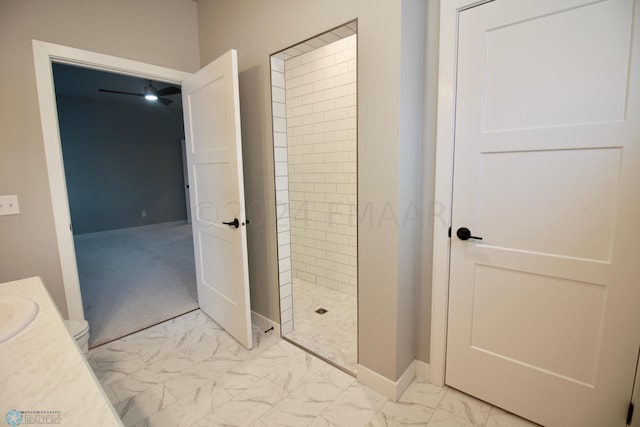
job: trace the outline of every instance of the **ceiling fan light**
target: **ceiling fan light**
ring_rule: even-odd
[[[146,100],[153,101],[157,101],[158,98],[155,87],[150,83],[144,88],[145,98]]]

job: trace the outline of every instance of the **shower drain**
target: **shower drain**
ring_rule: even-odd
[[[323,308],[318,308],[320,309],[315,310],[315,312],[321,315],[325,314],[327,311],[327,310]]]

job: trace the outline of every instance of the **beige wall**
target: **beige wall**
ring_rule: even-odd
[[[269,55],[353,19],[358,18],[358,201],[361,217],[359,225],[359,363],[390,379],[396,380],[415,357],[428,362],[428,354],[417,354],[416,349],[426,349],[415,341],[428,339],[428,324],[416,324],[417,310],[427,311],[426,302],[414,303],[418,291],[424,297],[430,290],[428,282],[421,277],[419,249],[420,224],[414,220],[403,228],[398,219],[405,213],[398,211],[413,203],[422,207],[420,164],[415,162],[421,156],[423,109],[400,120],[400,111],[409,112],[417,101],[410,91],[412,85],[422,95],[424,76],[407,68],[418,64],[424,53],[424,44],[420,44],[420,29],[415,27],[416,20],[424,19],[424,0],[383,1],[373,3],[369,0],[328,0],[313,2],[294,0],[199,0],[198,9],[201,60],[204,65],[232,47],[238,50],[239,63],[245,182],[247,203],[263,208],[255,211],[259,219],[249,230],[251,301],[253,310],[274,320],[278,319],[277,257],[275,231],[274,183],[269,72]],[[406,172],[400,170],[408,156],[413,160]],[[409,34],[402,35],[403,20],[407,22]],[[407,87],[401,87],[401,74]],[[412,183],[401,191],[401,184]],[[410,13],[423,13],[413,18]]]
[[[360,364],[395,380],[413,357],[428,362],[428,297],[430,293],[429,265],[430,212],[422,212],[421,254],[411,236],[421,231],[414,223],[403,231],[392,215],[419,197],[414,186],[401,193],[401,183],[413,179],[421,182],[421,176],[401,172],[402,163],[411,153],[424,156],[423,174],[426,182],[430,179],[430,129],[422,153],[415,153],[421,123],[416,123],[418,133],[402,131],[416,121],[414,115],[401,123],[401,105],[416,102],[401,89],[401,79],[408,83],[420,76],[401,72],[401,54],[407,59],[421,49],[415,35],[402,35],[403,20],[407,22],[407,11],[420,12],[424,0],[384,1],[373,4],[368,0],[327,0],[315,3],[296,0],[200,0],[197,4],[191,0],[126,0],[98,1],[76,0],[0,0],[0,76],[0,93],[4,94],[0,109],[0,194],[18,194],[22,215],[0,217],[0,282],[40,274],[61,311],[66,312],[49,192],[34,75],[31,39],[37,39],[192,72],[231,48],[238,48],[247,209],[253,224],[249,232],[252,309],[276,321],[279,313],[275,218],[269,70],[268,55],[358,17],[359,39],[358,66],[359,205],[363,219],[359,225],[359,329]],[[432,188],[430,183],[423,188],[423,201],[416,200],[419,206],[428,207]],[[426,6],[430,8],[438,1],[430,0]],[[431,61],[427,74],[437,65]]]
[[[186,71],[196,71],[199,67],[196,4],[191,0],[122,0],[100,1],[74,0],[0,0],[0,77],[0,92],[2,96],[0,107],[0,194],[18,194],[22,214],[15,216],[0,217],[0,282],[37,275],[41,276],[61,312],[66,315],[66,308],[54,227],[42,138],[31,43],[35,39],[127,58]]]

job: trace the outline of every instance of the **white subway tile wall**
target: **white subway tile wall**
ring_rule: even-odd
[[[286,118],[284,60],[272,57],[271,64],[273,129],[275,172],[276,204],[278,243],[279,271],[281,318],[281,330],[284,335],[293,331],[293,316],[291,300],[292,288],[291,237],[289,211],[289,189],[288,180]]]
[[[275,64],[272,58],[272,84],[278,87],[284,82],[286,103],[274,102],[274,129],[277,193],[288,189],[288,200],[278,198],[278,204],[289,205],[288,225],[289,239],[279,239],[282,266],[283,246],[288,245],[293,278],[328,287],[354,296],[357,292],[357,180],[356,39],[355,34],[309,52],[284,61],[284,75],[281,63]],[[284,319],[288,319],[283,310],[283,332],[285,333]],[[282,127],[286,125],[286,136],[282,135]],[[286,120],[282,115],[286,106]],[[286,231],[278,228],[279,235]],[[290,281],[281,285],[292,286]],[[288,306],[281,300],[282,308]],[[288,188],[284,180],[288,177]]]

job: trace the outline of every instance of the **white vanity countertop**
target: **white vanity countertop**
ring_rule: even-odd
[[[62,318],[41,281],[38,277],[0,284],[0,295],[17,295],[33,299],[39,304],[39,312],[34,321],[22,332],[0,345],[0,421],[2,425],[9,410],[17,410],[22,412],[24,419],[23,424],[28,424],[27,416],[40,416],[40,424],[56,424],[66,426],[122,426],[121,422],[94,375],[86,360],[65,327]]]

